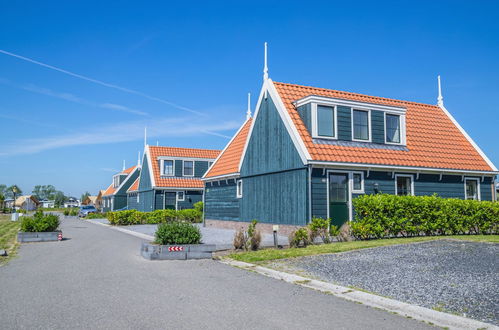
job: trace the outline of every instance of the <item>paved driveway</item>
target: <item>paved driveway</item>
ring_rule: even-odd
[[[0,267],[0,328],[7,329],[201,329],[332,329],[421,329],[430,328],[426,324],[350,302],[335,297],[235,268],[211,260],[193,261],[148,261],[139,256],[140,239],[108,228],[74,219],[62,221],[62,229],[67,240],[62,242],[25,244],[21,246],[19,256],[4,267]]]

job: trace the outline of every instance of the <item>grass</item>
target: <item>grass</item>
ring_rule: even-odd
[[[7,257],[0,257],[0,265],[4,264],[11,258],[15,255],[19,244],[17,243],[16,238],[17,233],[20,228],[20,222],[14,222],[10,221],[10,216],[6,215],[0,215],[0,249],[3,249],[7,251],[8,255]]]
[[[272,260],[291,258],[323,254],[336,253],[368,248],[387,246],[401,244],[406,244],[430,241],[444,239],[454,239],[478,242],[499,243],[499,235],[455,235],[453,236],[437,236],[421,237],[401,238],[385,239],[362,241],[340,242],[328,244],[316,245],[312,245],[305,248],[273,249],[264,249],[256,251],[244,252],[236,252],[229,255],[228,257],[236,260],[251,263],[261,263]]]

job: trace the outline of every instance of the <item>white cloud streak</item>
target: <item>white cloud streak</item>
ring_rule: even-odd
[[[206,116],[206,114],[200,112],[177,104],[164,99],[149,95],[145,93],[135,90],[123,87],[105,82],[86,76],[82,75],[57,67],[44,63],[35,60],[30,58],[26,57],[13,53],[0,49],[0,53],[19,59],[53,70],[57,71],[76,78],[83,80],[106,87],[118,90],[126,93],[135,95],[143,97],[150,100],[165,104],[177,109],[199,115]]]
[[[4,157],[25,154],[33,154],[53,149],[89,145],[107,144],[141,140],[143,137],[143,129],[146,125],[148,129],[148,137],[152,138],[167,137],[192,137],[206,134],[210,134],[218,136],[228,137],[218,132],[236,129],[240,126],[240,123],[233,121],[222,122],[210,125],[202,121],[191,118],[180,118],[176,119],[165,118],[153,121],[127,122],[99,128],[80,133],[72,133],[68,134],[36,139],[26,139],[18,140],[13,143],[4,145],[0,150],[0,156]]]

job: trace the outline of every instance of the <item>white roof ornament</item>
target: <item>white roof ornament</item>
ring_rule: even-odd
[[[438,100],[437,104],[439,107],[443,107],[444,106],[442,93],[441,88],[441,79],[439,74],[438,76]]]
[[[123,160],[123,170],[121,171],[125,171],[126,167],[125,164],[125,160]]]
[[[148,146],[147,145],[147,127],[145,127],[144,130],[144,147]]]
[[[265,42],[264,45],[264,64],[263,75],[263,79],[265,82],[268,78],[268,74],[267,57],[267,42]]]
[[[140,167],[141,167],[141,156],[140,158],[141,153],[139,150],[138,155],[138,159],[137,166]]]
[[[251,118],[251,93],[248,93],[248,100],[247,109],[246,118],[247,120]]]

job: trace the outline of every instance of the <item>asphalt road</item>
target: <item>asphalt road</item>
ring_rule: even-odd
[[[426,324],[294,285],[228,266],[212,260],[192,261],[147,261],[139,255],[141,239],[97,225],[78,220],[67,219],[62,222],[62,230],[67,240],[59,242],[22,244],[19,256],[0,269],[0,329],[233,329],[237,328],[252,329],[424,329],[431,328]]]

